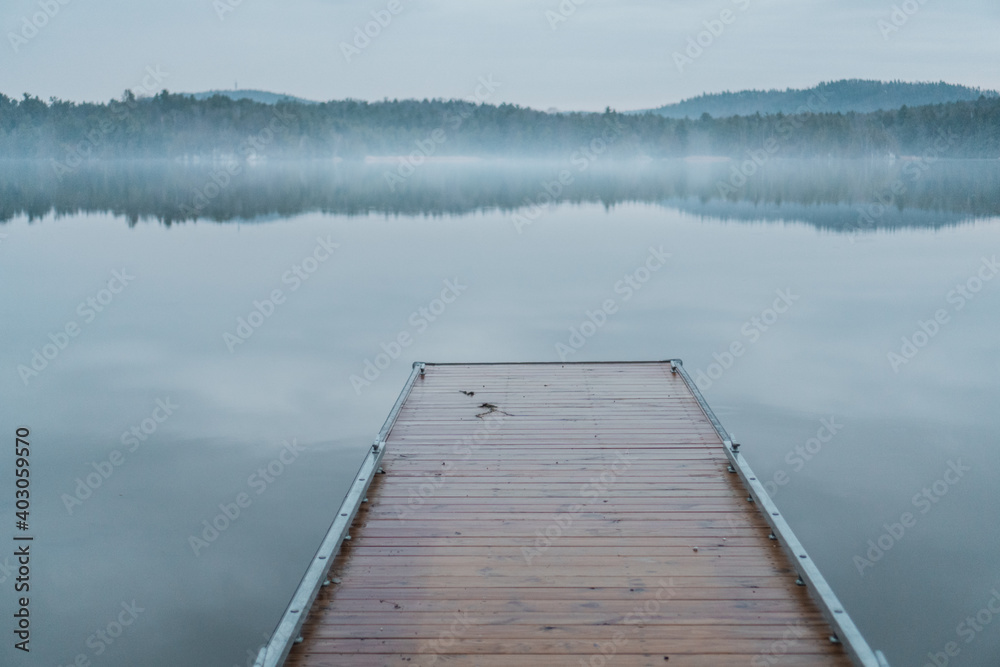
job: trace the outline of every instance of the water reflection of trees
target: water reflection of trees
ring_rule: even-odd
[[[657,203],[696,214],[738,220],[802,220],[826,229],[857,230],[861,209],[875,213],[861,227],[936,226],[955,224],[967,219],[1000,215],[1000,161],[941,160],[931,164],[905,162],[773,160],[744,180],[733,172],[740,164],[732,162],[695,163],[673,160],[641,163],[596,163],[584,169],[568,163],[481,162],[458,165],[424,165],[390,188],[385,173],[396,173],[396,164],[328,163],[284,163],[227,170],[224,165],[188,166],[170,163],[103,163],[57,177],[47,162],[0,163],[0,222],[24,215],[30,219],[86,212],[106,212],[126,218],[131,226],[142,220],[156,220],[167,225],[200,219],[219,222],[276,218],[309,212],[355,215],[377,214],[411,216],[459,215],[482,210],[516,211],[533,203],[545,205],[550,200],[545,187],[566,170],[573,179],[556,197],[558,201],[599,203],[608,207],[627,202]]]

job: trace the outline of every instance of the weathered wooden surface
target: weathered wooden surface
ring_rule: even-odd
[[[323,589],[286,664],[297,666],[454,665],[623,666],[850,665],[841,648],[829,641],[830,630],[803,588],[794,585],[795,574],[735,476],[729,473],[722,443],[683,380],[662,363],[428,366],[410,394],[389,437],[383,467],[332,571],[339,582]]]

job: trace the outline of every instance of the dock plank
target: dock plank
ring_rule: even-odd
[[[637,666],[726,667],[759,664],[811,667],[851,664],[842,647],[829,641],[831,629],[805,590],[795,584],[795,572],[736,476],[729,472],[722,441],[687,385],[663,363],[428,365],[408,395],[387,438],[382,474],[376,477],[329,575],[337,582],[321,591],[285,664],[299,667],[431,665],[494,667],[523,664],[551,667],[606,664]]]

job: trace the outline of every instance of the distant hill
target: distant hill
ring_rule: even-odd
[[[257,90],[214,90],[190,94],[196,99],[204,100],[216,95],[220,95],[235,100],[247,99],[258,103],[269,104],[275,104],[279,102],[293,102],[301,104],[316,104],[316,102],[293,96]]]
[[[898,81],[886,82],[870,80],[851,79],[822,83],[810,89],[752,90],[706,94],[648,111],[670,118],[698,118],[705,112],[716,118],[740,115],[794,113],[812,99],[814,110],[818,112],[868,112],[951,102],[977,100],[981,96],[996,98],[1000,95],[995,91],[944,83],[910,83]],[[817,103],[824,96],[826,101]]]

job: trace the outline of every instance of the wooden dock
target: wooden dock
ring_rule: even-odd
[[[289,665],[300,667],[431,665],[504,666],[508,665],[725,667],[732,665],[886,665],[881,654],[872,652],[678,362],[637,363],[417,365],[341,512],[258,665]]]

